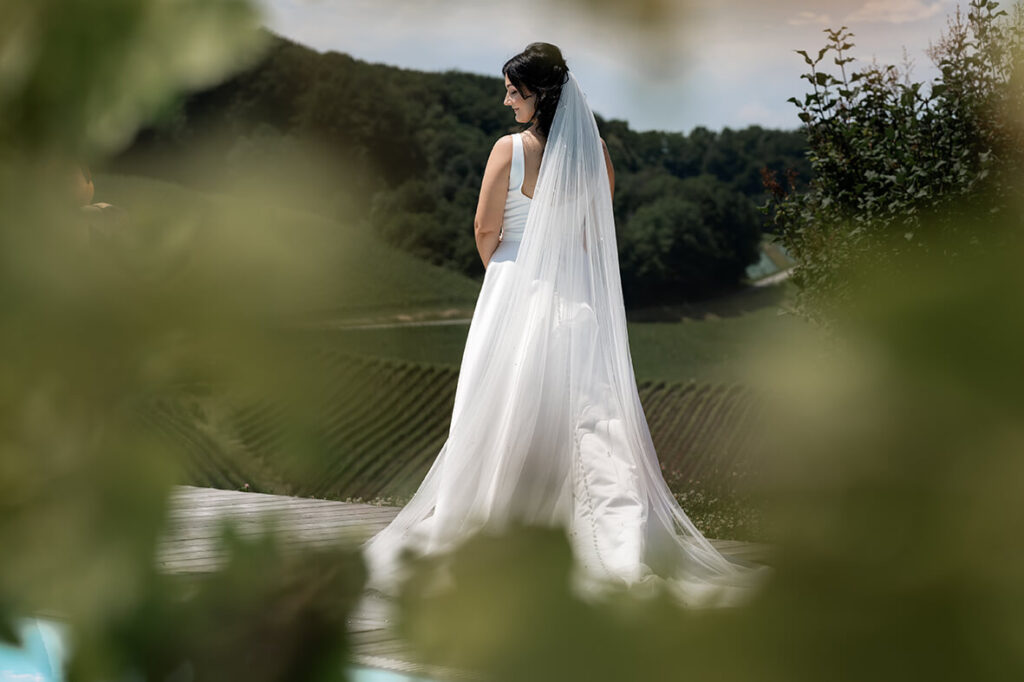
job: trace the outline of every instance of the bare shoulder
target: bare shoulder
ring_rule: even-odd
[[[496,187],[501,184],[499,178],[508,178],[511,171],[512,161],[512,142],[511,135],[505,135],[494,142],[485,166],[482,180],[484,187]]]
[[[511,158],[513,145],[512,134],[507,134],[497,139],[492,148],[492,155],[497,154],[504,156],[506,154],[510,160]]]
[[[605,152],[607,152],[607,146],[605,141],[603,137],[599,137],[602,147]]]
[[[511,135],[506,135],[496,140],[489,155],[487,162],[488,169],[502,170],[511,167],[512,155],[512,142]]]

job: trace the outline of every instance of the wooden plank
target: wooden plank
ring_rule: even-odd
[[[387,526],[386,522],[373,524],[362,523],[344,527],[338,526],[300,529],[286,529],[277,534],[278,542],[329,540],[333,538],[344,539],[356,537],[367,537]],[[161,547],[167,551],[179,551],[186,546],[203,546],[217,544],[220,538],[220,532],[211,532],[207,534],[184,535],[169,539],[165,539]],[[261,530],[241,530],[237,535],[245,539],[262,537],[265,533]]]
[[[207,559],[216,559],[226,555],[226,550],[220,545],[211,541],[203,544],[181,545],[163,548],[158,552],[157,557],[160,561],[180,564]],[[297,538],[278,541],[277,546],[283,551],[303,547],[328,549],[333,548],[339,548],[357,552],[358,545],[363,541],[369,538],[371,534],[342,537],[335,536],[318,538]]]
[[[398,507],[343,502],[331,500],[319,500],[296,498],[282,498],[271,496],[256,497],[251,493],[237,493],[238,497],[219,501],[212,501],[196,496],[171,499],[170,514],[187,514],[194,511],[213,512],[222,512],[226,510],[259,508],[264,509],[330,509],[334,508],[362,511],[389,509],[398,510]]]
[[[344,506],[352,508],[368,508],[372,509],[389,508],[384,506],[334,500],[243,491],[230,491],[214,489],[193,488],[183,492],[177,489],[168,497],[178,504],[184,504],[191,500],[197,500],[202,502],[204,508],[211,508],[240,503],[252,503],[256,504],[275,503],[290,505],[303,505],[316,506],[327,505]]]
[[[205,505],[214,506],[241,501],[250,501],[255,503],[266,502],[279,502],[360,506],[368,507],[373,506],[380,506],[359,502],[350,502],[328,499],[280,495],[243,491],[219,491],[215,494],[205,494],[201,492],[190,491],[182,494],[176,492],[169,495],[169,499],[182,503],[192,500],[201,500]]]
[[[382,527],[388,525],[392,519],[385,517],[351,518],[342,517],[328,522],[311,519],[288,524],[287,519],[279,519],[275,526],[279,535],[300,535],[304,533],[320,533],[334,529],[339,531],[350,532],[361,528]],[[222,531],[221,519],[213,522],[206,522],[163,534],[161,538],[168,542],[177,542],[189,540],[199,540],[217,537]],[[268,527],[262,520],[240,518],[236,519],[225,519],[224,522],[230,522],[239,533],[245,535],[259,535],[267,531]]]
[[[226,550],[212,541],[201,545],[197,544],[162,548],[157,552],[157,559],[162,565],[171,564],[182,569],[197,563],[202,564],[220,560],[226,556]],[[292,551],[307,547],[325,547],[338,546],[347,547],[354,550],[359,541],[366,539],[372,534],[366,534],[349,537],[297,538],[280,540],[276,546],[282,551]]]
[[[425,677],[434,680],[477,680],[482,678],[461,671],[413,662],[402,661],[392,658],[353,652],[350,658],[355,663],[368,667]]]
[[[220,517],[229,516],[273,515],[293,517],[304,515],[308,517],[341,514],[352,517],[371,516],[375,515],[393,517],[397,514],[397,510],[383,509],[353,509],[342,507],[324,507],[320,508],[300,507],[283,507],[255,506],[251,507],[233,506],[222,510],[195,510],[166,516],[169,526],[180,525],[205,518],[214,519]]]
[[[348,634],[351,648],[364,653],[376,655],[392,655],[397,654],[401,657],[408,659],[414,655],[410,645],[402,641],[390,631],[379,629],[364,632]]]
[[[351,633],[358,633],[381,629],[383,625],[375,619],[355,618],[348,618],[346,622],[348,631]]]
[[[354,512],[362,512],[374,510],[387,509],[387,507],[377,507],[369,505],[351,505],[341,502],[327,502],[311,503],[307,501],[299,502],[293,502],[286,500],[242,500],[226,501],[220,504],[207,504],[199,498],[189,498],[195,507],[190,509],[191,505],[180,505],[168,515],[175,516],[188,515],[194,513],[214,514],[234,511],[285,510],[344,509]]]
[[[395,515],[385,512],[348,514],[344,510],[328,511],[321,515],[313,513],[294,514],[282,513],[267,515],[261,513],[239,514],[227,514],[215,516],[198,516],[191,519],[183,519],[164,527],[167,535],[179,535],[195,529],[209,530],[218,528],[230,520],[238,528],[259,528],[270,522],[268,516],[274,518],[280,527],[299,528],[318,526],[337,526],[344,527],[362,523],[369,524],[389,523]]]
[[[273,525],[281,529],[295,529],[333,527],[346,528],[361,525],[389,524],[395,518],[389,514],[361,514],[351,515],[340,512],[328,512],[321,516],[305,514],[298,515],[280,514],[268,515],[257,513],[246,515],[233,515],[227,514],[215,517],[198,517],[188,522],[184,522],[165,527],[163,536],[168,538],[185,536],[197,532],[207,534],[214,532],[229,523],[239,529],[256,530]]]
[[[157,558],[162,562],[170,562],[183,565],[189,562],[207,559],[216,559],[226,555],[226,551],[220,544],[211,541],[200,544],[194,544],[163,547],[158,553]],[[277,547],[283,551],[304,547],[320,547],[324,548],[337,547],[355,551],[360,542],[369,538],[371,533],[351,536],[327,536],[319,538],[305,538],[282,539],[277,542]]]
[[[390,523],[395,516],[388,514],[347,514],[339,512],[328,512],[321,516],[305,514],[301,515],[279,514],[269,515],[254,513],[247,515],[233,515],[227,514],[215,517],[200,517],[165,527],[165,535],[172,536],[187,533],[193,530],[206,530],[220,527],[230,522],[240,528],[258,528],[273,524],[279,526],[297,527],[326,526],[336,525],[345,527],[363,523],[367,524]]]
[[[317,506],[303,505],[231,505],[222,509],[208,508],[198,508],[186,510],[181,510],[168,514],[168,518],[174,521],[196,518],[235,514],[250,514],[254,513],[269,514],[302,514],[325,513],[344,513],[355,516],[371,514],[387,514],[393,516],[397,514],[400,509],[389,507],[352,507],[341,505],[321,505]]]
[[[396,641],[396,636],[383,628],[376,628],[366,632],[360,633],[350,638],[351,642],[362,645],[369,645],[377,643]]]

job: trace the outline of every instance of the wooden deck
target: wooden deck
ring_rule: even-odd
[[[263,529],[261,516],[273,513],[280,521],[280,530],[288,534],[284,547],[299,548],[306,545],[347,541],[357,544],[386,526],[397,513],[400,508],[178,485],[173,493],[171,513],[166,535],[162,538],[156,559],[159,568],[167,573],[187,574],[216,570],[225,559],[216,545],[220,520],[229,517],[235,519],[240,535],[259,535]],[[364,666],[437,679],[471,679],[468,675],[455,671],[432,668],[416,663],[410,651],[393,633],[389,625],[388,602],[368,594],[349,617],[353,662]],[[766,556],[766,546],[745,542],[713,540],[713,544],[724,554],[738,559],[759,561]]]

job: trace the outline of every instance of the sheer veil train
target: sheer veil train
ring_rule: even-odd
[[[575,76],[566,71],[503,311],[481,325],[474,314],[464,353],[448,438],[412,499],[388,526],[363,545],[371,589],[392,594],[403,575],[402,549],[430,555],[452,549],[479,528],[499,530],[514,521],[566,527],[577,561],[576,585],[587,595],[611,584],[635,586],[666,585],[685,605],[696,606],[734,605],[747,599],[765,578],[767,569],[734,564],[720,554],[691,522],[664,481],[639,398],[628,345],[609,181],[596,121]]]

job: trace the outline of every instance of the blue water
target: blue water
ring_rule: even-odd
[[[348,668],[351,682],[433,682],[426,678],[359,666],[351,665]]]
[[[69,654],[68,628],[58,621],[36,618],[16,619],[14,625],[22,640],[22,647],[17,647],[0,642],[0,682],[64,682],[63,665]],[[348,670],[351,682],[432,682],[426,678],[418,677],[355,665],[349,665]]]
[[[68,635],[66,626],[57,621],[43,619],[25,618],[14,621],[14,628],[21,635],[22,647],[15,647],[9,644],[0,642],[0,682],[64,682],[63,665],[69,652],[67,647]]]

